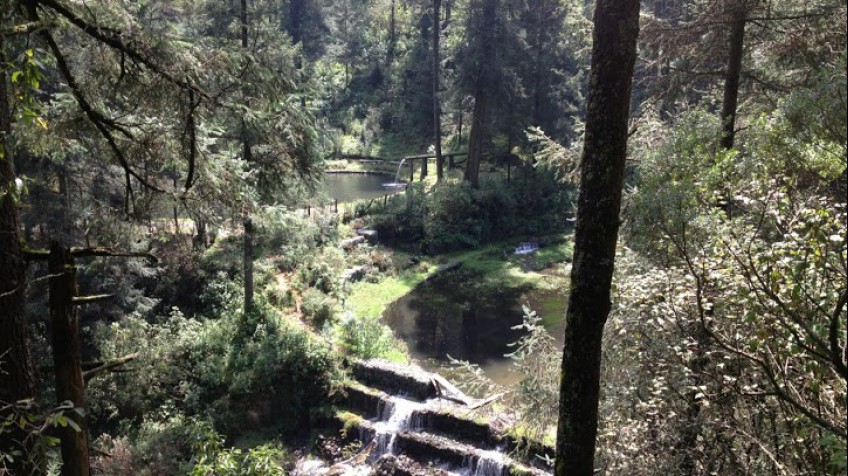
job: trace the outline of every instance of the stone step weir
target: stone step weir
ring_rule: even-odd
[[[550,474],[543,469],[542,459],[533,455],[553,456],[553,449],[539,444],[530,445],[498,430],[488,423],[477,421],[466,415],[475,401],[462,393],[441,377],[414,367],[397,365],[382,361],[353,362],[350,369],[356,381],[345,386],[341,405],[344,409],[334,415],[335,425],[342,429],[348,441],[358,440],[371,447],[364,451],[372,464],[397,455],[420,463],[421,467],[431,471],[434,466],[444,468],[443,473],[471,476],[545,475]],[[379,474],[434,474],[423,471],[384,471]],[[531,458],[519,458],[518,454],[529,454]]]

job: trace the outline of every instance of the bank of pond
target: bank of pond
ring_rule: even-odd
[[[548,332],[560,343],[567,300],[567,286],[571,245],[564,235],[556,242],[542,248],[534,254],[520,256],[513,254],[509,243],[501,243],[468,252],[461,252],[434,258],[457,264],[454,268],[434,276],[436,264],[428,264],[430,272],[404,273],[398,276],[388,276],[376,283],[354,283],[349,300],[352,311],[383,321],[403,345],[412,361],[430,371],[448,373],[454,360],[466,361],[479,366],[487,378],[500,385],[513,386],[523,377],[514,370],[513,360],[506,355],[515,350],[514,344],[527,332],[521,328],[526,308],[536,311]]]

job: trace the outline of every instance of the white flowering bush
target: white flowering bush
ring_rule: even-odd
[[[638,186],[630,197],[624,241],[630,248],[619,258],[616,283],[617,305],[607,327],[601,461],[610,474],[841,474],[845,470],[846,436],[846,259],[846,148],[844,107],[821,112],[819,121],[831,121],[831,127],[801,125],[791,119],[804,99],[793,96],[777,112],[761,118],[747,132],[741,149],[726,151],[715,146],[720,123],[707,115],[683,118],[662,147],[646,155],[640,164]]]

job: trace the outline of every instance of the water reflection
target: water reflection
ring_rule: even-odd
[[[508,345],[521,337],[521,331],[511,328],[522,323],[522,303],[542,312],[541,306],[546,305],[551,313],[561,316],[564,309],[564,298],[554,293],[540,294],[527,285],[508,288],[497,288],[486,284],[479,274],[460,269],[420,286],[412,292],[388,306],[383,315],[384,320],[394,331],[396,336],[407,344],[412,357],[431,370],[436,370],[448,360],[447,355],[480,365],[488,377],[500,384],[513,385],[521,376],[512,371],[512,362],[503,355],[515,350]]]
[[[388,189],[383,186],[386,183],[391,182],[391,177],[386,175],[376,174],[337,173],[335,174],[326,174],[319,189],[320,193],[340,202],[352,202],[358,200],[378,198],[395,193],[400,189]]]

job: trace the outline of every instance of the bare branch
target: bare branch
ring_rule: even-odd
[[[110,248],[104,247],[94,247],[90,248],[71,248],[70,251],[72,257],[113,257],[136,258],[144,258],[152,262],[158,262],[158,259],[152,254],[145,252],[124,252],[116,251]]]
[[[75,305],[81,305],[93,303],[102,301],[110,299],[114,297],[114,294],[99,294],[101,295],[81,296],[73,297],[71,302]]]
[[[108,371],[115,371],[120,367],[134,360],[139,357],[140,353],[137,352],[108,361],[96,367],[90,369],[83,372],[83,378],[87,381],[98,375]]]
[[[7,37],[24,34],[28,34],[53,27],[55,24],[48,21],[34,21],[15,25],[7,26],[0,28],[0,36]]]
[[[843,309],[848,301],[848,290],[843,290],[832,315],[830,320],[829,333],[829,342],[831,350],[831,355],[834,366],[843,379],[848,380],[848,369],[846,369],[846,348],[839,345],[839,324]]]

